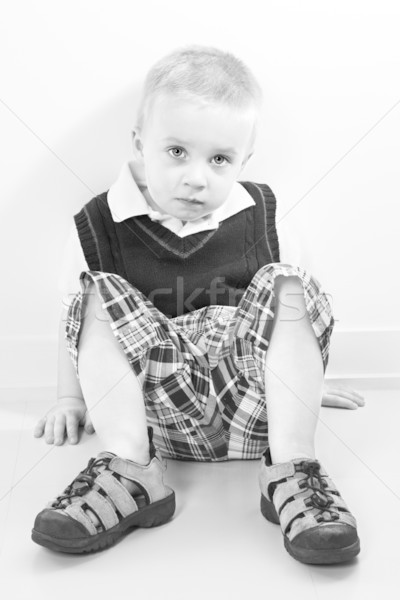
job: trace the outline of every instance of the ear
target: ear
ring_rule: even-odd
[[[143,156],[143,144],[141,138],[141,133],[139,129],[138,128],[134,128],[131,133],[132,138],[132,142],[133,152],[136,159],[141,159]]]
[[[244,169],[247,163],[251,157],[254,153],[254,150],[252,150],[245,158],[242,162],[241,169],[240,167],[240,172]]]

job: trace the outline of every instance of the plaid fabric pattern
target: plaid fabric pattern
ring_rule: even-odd
[[[270,263],[257,271],[237,307],[217,305],[208,306],[174,318],[166,318],[140,291],[118,275],[99,271],[83,271],[80,276],[81,291],[75,295],[68,311],[65,334],[67,347],[78,375],[78,342],[85,301],[88,286],[92,283],[108,316],[112,330],[123,350],[130,366],[138,378],[144,394],[148,424],[154,428],[154,441],[166,457],[200,461],[219,461],[231,459],[255,459],[260,457],[268,445],[268,429],[264,377],[266,356],[273,325],[275,298],[273,291],[275,278],[280,275],[299,277],[303,285],[307,311],[320,347],[325,372],[328,359],[330,337],[334,324],[330,303],[319,282],[302,268],[281,263]]]

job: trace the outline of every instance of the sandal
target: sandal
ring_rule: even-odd
[[[175,510],[175,493],[163,483],[163,473],[166,467],[159,452],[152,443],[152,429],[148,427],[150,447],[150,461],[148,465],[143,466],[129,460],[121,458],[110,452],[102,452],[95,458],[91,458],[87,466],[61,494],[37,515],[32,533],[32,541],[53,550],[71,553],[83,553],[107,548],[115,543],[134,527],[151,527],[163,524],[171,518]]]
[[[312,459],[296,459],[284,463],[272,464],[270,453],[268,448],[262,457],[259,479],[261,490],[261,512],[267,520],[280,525],[284,536],[284,545],[290,555],[301,562],[312,564],[331,564],[349,561],[360,552],[360,543],[357,533],[355,518],[348,509],[339,492],[319,462]]]

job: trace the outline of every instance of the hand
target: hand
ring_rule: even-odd
[[[326,406],[338,408],[356,409],[365,405],[364,397],[358,392],[346,386],[340,386],[336,384],[328,384],[325,382],[323,387],[322,406]]]
[[[44,434],[46,444],[63,445],[66,433],[69,443],[74,444],[78,443],[78,429],[81,424],[87,433],[92,434],[94,430],[92,423],[86,408],[84,400],[76,398],[68,397],[59,401],[57,405],[50,409],[44,417],[38,421],[34,429],[34,437],[40,437]]]

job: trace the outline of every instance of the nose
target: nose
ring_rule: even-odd
[[[197,189],[202,189],[206,187],[207,181],[205,171],[203,166],[198,163],[192,163],[186,167],[183,178],[183,184],[191,187]]]

